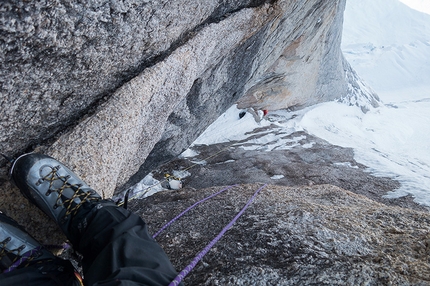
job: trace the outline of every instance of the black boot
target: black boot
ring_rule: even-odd
[[[55,256],[38,242],[29,234],[15,221],[11,218],[0,212],[0,277],[1,285],[40,285],[40,283],[48,285],[72,285],[77,286],[82,285],[80,278],[70,262]]]
[[[87,224],[88,215],[94,207],[100,208],[106,205],[115,205],[111,200],[102,200],[101,196],[80,179],[80,178],[60,162],[46,155],[35,153],[29,153],[18,157],[13,163],[10,173],[12,179],[25,197],[58,223],[60,227],[73,244],[80,237],[76,237],[76,231],[71,231],[71,228],[78,228],[80,233],[84,231]],[[79,218],[72,223],[74,217]]]
[[[26,197],[56,221],[72,243],[75,249],[83,255],[82,266],[87,285],[99,284],[119,285],[121,281],[144,285],[167,285],[176,277],[176,272],[164,251],[149,234],[145,222],[137,215],[117,205],[110,200],[104,200],[93,190],[62,164],[53,158],[39,154],[26,154],[15,160],[11,170],[12,179]]]
[[[18,268],[26,267],[30,264],[33,264],[39,261],[53,260],[55,257],[52,253],[45,249],[19,225],[16,221],[2,213],[0,213],[0,271],[6,273]]]

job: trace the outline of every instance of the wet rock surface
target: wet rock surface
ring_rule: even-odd
[[[298,186],[294,187],[268,185],[258,195],[255,200],[239,219],[184,280],[189,285],[428,285],[430,281],[430,265],[428,259],[430,252],[430,213],[423,212],[381,204],[362,196],[331,185]],[[234,217],[263,183],[236,186],[198,206],[172,224],[156,238],[163,247],[178,270],[182,270]],[[130,208],[136,210],[148,223],[150,232],[155,233],[168,221],[199,200],[222,189],[218,187],[197,190],[189,187],[179,191],[165,191],[140,201],[131,202]]]

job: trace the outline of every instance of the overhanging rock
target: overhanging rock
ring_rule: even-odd
[[[147,69],[117,90],[111,98],[101,106],[95,114],[75,127],[71,132],[60,137],[49,149],[48,153],[58,158],[63,158],[72,164],[72,168],[78,170],[87,182],[99,190],[103,190],[107,196],[127,181],[130,176],[135,173],[163,134],[170,114],[176,111],[188,112],[178,104],[185,99],[196,81],[203,76],[212,77],[212,94],[207,93],[206,96],[218,98],[224,104],[213,111],[211,117],[222,112],[225,107],[233,101],[232,95],[228,100],[216,94],[217,87],[229,81],[234,75],[229,75],[235,52],[243,45],[252,45],[247,41],[261,30],[276,15],[270,5],[252,9],[244,9],[217,23],[211,24],[203,28],[187,42],[175,50],[166,59]],[[202,123],[194,125],[196,131],[195,136],[207,126]],[[205,73],[217,67],[218,73]],[[181,134],[189,140],[194,139],[186,133]],[[184,120],[183,125],[191,124]],[[249,60],[256,55],[251,54]],[[255,48],[254,53],[259,51]]]

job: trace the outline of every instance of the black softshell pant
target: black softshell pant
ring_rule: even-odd
[[[125,209],[108,203],[85,209],[80,210],[72,222],[67,223],[61,226],[76,250],[84,256],[82,263],[85,285],[167,285],[176,277],[176,272],[164,251],[149,234],[145,223],[139,216]],[[57,260],[44,263],[40,263],[12,271],[6,274],[0,274],[0,285],[4,286],[9,285],[77,285],[73,269],[70,262],[58,258]]]

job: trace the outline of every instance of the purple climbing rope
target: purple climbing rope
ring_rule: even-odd
[[[229,230],[236,221],[243,213],[253,201],[260,191],[268,185],[266,184],[265,184],[257,190],[251,198],[238,214],[237,214],[229,224],[225,226],[221,232],[198,254],[192,261],[189,265],[182,270],[169,285],[170,286],[175,286],[180,284],[180,283],[185,277],[207,253],[213,246],[217,242],[219,241],[221,237],[225,234],[227,230]]]
[[[41,250],[43,246],[39,246],[35,248],[28,251],[21,255],[21,257],[10,266],[10,267],[3,271],[3,273],[7,273],[17,268],[31,257],[37,252]]]
[[[199,204],[204,202],[209,199],[218,195],[227,190],[236,186],[238,185],[233,185],[225,188],[216,193],[213,194],[197,202],[185,210],[170,221],[167,223],[158,231],[153,235],[153,238],[157,237],[158,235],[174,222],[182,216],[187,212]]]

